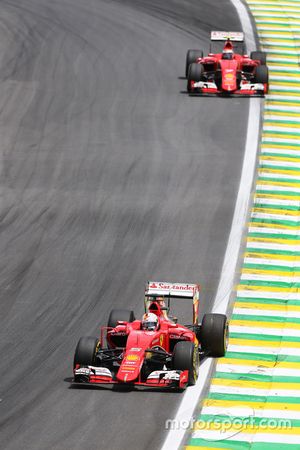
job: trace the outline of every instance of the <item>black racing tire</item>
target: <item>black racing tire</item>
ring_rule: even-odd
[[[130,310],[122,309],[113,309],[110,313],[107,326],[110,327],[115,328],[117,324],[118,321],[131,322],[135,320],[134,312]]]
[[[201,350],[206,353],[210,356],[215,357],[223,357],[226,351],[228,338],[228,323],[226,315],[220,314],[215,314],[206,314],[203,316],[200,333],[200,338]]]
[[[262,65],[256,67],[255,75],[255,79],[256,83],[268,84],[269,80],[268,71],[268,67],[264,65]]]
[[[253,60],[257,60],[261,62],[261,65],[266,65],[266,56],[267,56],[265,52],[259,51],[254,51],[250,53],[250,58]]]
[[[193,342],[187,341],[181,341],[176,344],[174,348],[173,355],[173,368],[176,370],[188,370],[189,374],[188,379],[188,385],[194,385],[197,381],[200,362],[199,361],[199,354],[198,347]]]
[[[203,77],[204,68],[202,64],[194,63],[192,63],[189,67],[187,79],[187,91],[190,92],[192,91],[191,86],[191,81],[198,82],[198,81],[202,81]]]
[[[196,62],[198,58],[203,58],[203,51],[201,50],[194,50],[190,49],[187,51],[186,58],[185,75],[187,78],[188,74],[189,65]]]
[[[94,337],[86,336],[88,337],[81,337],[78,342],[75,350],[73,367],[75,368],[76,364],[79,364],[83,366],[94,365],[96,356],[96,351],[99,344],[99,340]]]
[[[188,74],[188,80],[191,81],[195,81],[197,82],[202,80],[203,78],[204,67],[203,66],[200,62],[200,64],[196,63],[192,63],[189,67]]]

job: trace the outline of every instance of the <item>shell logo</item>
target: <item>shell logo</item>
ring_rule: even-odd
[[[163,346],[164,339],[164,335],[162,333],[160,336],[160,346]]]
[[[126,357],[127,361],[136,361],[140,358],[136,355],[129,355]]]
[[[232,73],[227,73],[225,76],[227,80],[233,80],[234,76]]]

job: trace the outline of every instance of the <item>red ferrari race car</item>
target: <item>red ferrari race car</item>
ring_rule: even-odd
[[[148,282],[145,291],[145,313],[141,320],[135,320],[133,311],[118,309],[112,310],[109,317],[107,326],[101,327],[100,338],[92,337],[81,337],[77,345],[74,357],[74,376],[73,383],[93,385],[118,385],[139,386],[157,388],[172,388],[181,390],[196,383],[199,367],[199,359],[201,354],[216,357],[222,357],[226,351],[228,329],[226,316],[221,314],[205,314],[200,326],[198,322],[199,285],[195,284],[169,283],[165,282]],[[179,325],[175,317],[169,316],[170,306],[174,299],[179,299],[184,301],[191,300],[193,305],[193,322],[189,325]]]
[[[266,53],[259,51],[255,51],[251,52],[250,57],[244,53],[244,36],[242,32],[211,31],[211,46],[209,55],[203,58],[203,51],[199,50],[188,50],[186,57],[186,67],[187,89],[189,94],[233,96],[264,96],[268,91],[269,78],[266,63]],[[222,41],[226,41],[222,51],[218,53],[213,52],[212,45]]]

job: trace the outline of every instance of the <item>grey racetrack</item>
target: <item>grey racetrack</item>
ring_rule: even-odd
[[[143,313],[143,290],[146,279],[198,282],[203,286],[201,302],[202,312],[210,310],[217,287],[231,224],[243,158],[248,109],[248,99],[189,98],[185,92],[184,68],[186,49],[196,47],[208,52],[209,34],[212,29],[241,30],[237,14],[228,0],[0,0],[0,255],[0,356],[0,447],[6,450],[159,449],[165,437],[164,421],[173,416],[183,394],[154,392],[118,392],[105,389],[71,389],[73,349],[81,335],[98,335],[100,325],[105,324],[112,306],[133,309],[138,317]]]

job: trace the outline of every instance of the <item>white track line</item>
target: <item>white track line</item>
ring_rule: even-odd
[[[235,268],[238,260],[240,245],[247,216],[254,173],[256,162],[257,145],[258,141],[260,120],[260,100],[256,98],[250,99],[248,126],[244,159],[236,205],[230,234],[225,255],[219,284],[214,304],[213,311],[220,313],[226,313],[228,306],[235,276]],[[201,373],[195,386],[188,388],[185,393],[180,404],[174,420],[176,424],[184,423],[188,423],[192,418],[194,411],[205,388],[213,366],[214,360],[209,357],[201,366]],[[256,49],[256,43],[254,33],[249,15],[247,9],[241,0],[231,0],[238,13],[245,36],[248,52]],[[175,450],[179,448],[185,435],[186,430],[182,427],[173,427],[179,429],[174,429],[170,430],[162,447],[161,450]]]

